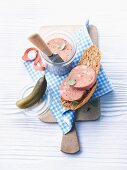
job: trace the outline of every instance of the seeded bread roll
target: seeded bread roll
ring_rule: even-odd
[[[98,48],[94,45],[92,45],[92,46],[85,50],[78,64],[79,65],[84,65],[91,66],[95,71],[97,75],[98,75],[100,68],[101,53],[100,52]],[[83,106],[91,97],[96,89],[97,85],[97,81],[89,91],[87,91],[87,92],[80,101],[75,101],[71,102],[69,101],[65,101],[61,96],[61,103],[64,107],[69,109],[71,110],[75,110]]]

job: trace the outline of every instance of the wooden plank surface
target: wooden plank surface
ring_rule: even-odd
[[[86,169],[91,170],[102,169],[114,169],[123,170],[127,168],[127,114],[127,58],[126,54],[127,36],[127,10],[126,1],[123,0],[113,1],[90,0],[86,2],[79,0],[73,3],[73,9],[72,6],[72,2],[65,0],[61,8],[61,2],[57,0],[51,1],[42,1],[36,0],[26,1],[2,0],[0,3],[0,170],[29,170],[27,169],[36,170],[44,169],[47,170],[55,170],[59,169],[63,170],[67,169],[82,170]],[[101,49],[103,57],[102,62],[107,74],[111,80],[114,88],[114,92],[101,98],[101,109],[102,115],[100,119],[95,122],[77,123],[77,126],[82,153],[76,155],[70,156],[60,152],[59,148],[61,140],[61,131],[57,124],[43,124],[36,118],[26,116],[14,106],[18,94],[22,87],[30,83],[31,80],[23,67],[21,59],[24,50],[32,45],[27,41],[26,37],[31,33],[38,30],[41,25],[62,25],[82,25],[87,16],[90,18],[91,22],[97,26],[99,30],[100,49]]]

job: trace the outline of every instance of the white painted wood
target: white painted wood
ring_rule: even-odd
[[[126,55],[127,35],[127,8],[125,0],[112,1],[108,0],[104,1],[100,0],[93,0],[85,1],[81,0],[68,2],[67,0],[61,1],[56,0],[52,1],[46,0],[16,1],[2,0],[0,3],[0,170],[29,170],[27,169],[36,170],[44,169],[47,170],[55,170],[59,169],[64,170],[76,169],[80,170],[89,169],[87,170],[98,169],[115,169],[122,170],[127,169],[127,97],[127,59]],[[103,56],[102,63],[108,75],[112,82],[114,88],[114,92],[101,98],[101,106],[102,116],[99,121],[94,122],[78,123],[77,127],[81,145],[81,153],[74,155],[67,155],[60,152],[61,131],[57,124],[44,124],[36,118],[26,116],[16,108],[15,103],[18,94],[22,87],[31,82],[30,78],[23,67],[21,57],[25,49],[31,46],[26,37],[31,33],[37,31],[41,25],[51,25],[60,24],[67,25],[76,24],[81,25],[85,20],[85,18],[90,18],[91,23],[95,24],[99,30],[100,46]]]

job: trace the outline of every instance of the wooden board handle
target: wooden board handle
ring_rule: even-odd
[[[42,38],[38,33],[35,33],[33,34],[28,37],[29,42],[30,41],[31,42],[45,54],[48,56],[51,56],[52,54],[51,50],[49,49],[47,45]]]
[[[61,151],[69,154],[75,153],[79,151],[80,149],[78,141],[78,139],[75,125],[74,125],[71,131],[68,133],[64,135],[63,134],[61,145]]]

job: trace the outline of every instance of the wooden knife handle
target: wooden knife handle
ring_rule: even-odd
[[[48,56],[51,56],[52,54],[51,50],[49,49],[47,45],[42,38],[38,33],[35,33],[33,34],[28,37],[29,42],[30,41],[31,42],[45,54]]]

